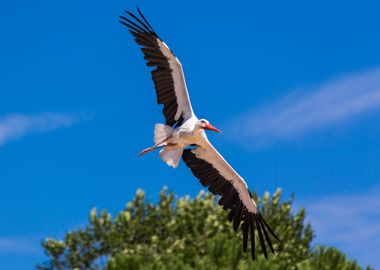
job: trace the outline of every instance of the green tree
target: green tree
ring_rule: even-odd
[[[150,203],[146,201],[144,192],[139,190],[133,200],[114,219],[105,211],[98,212],[95,208],[91,211],[89,225],[82,229],[67,233],[62,241],[54,239],[44,239],[42,245],[48,257],[47,261],[37,266],[39,270],[58,269],[89,269],[128,270],[144,269],[159,270],[185,270],[189,269],[210,270],[236,269],[240,270],[255,269],[266,270],[299,269],[303,270],[320,269],[360,270],[362,268],[354,261],[350,261],[339,251],[330,247],[311,247],[311,243],[314,233],[310,225],[305,223],[305,208],[300,208],[295,214],[292,208],[293,197],[287,201],[283,201],[281,197],[281,190],[277,190],[271,197],[268,192],[258,200],[262,207],[262,213],[274,230],[282,238],[282,242],[273,242],[276,253],[267,260],[261,255],[253,262],[248,254],[242,252],[242,233],[236,234],[227,220],[226,213],[217,204],[215,198],[202,190],[196,198],[178,197],[164,188],[161,192],[157,203]]]

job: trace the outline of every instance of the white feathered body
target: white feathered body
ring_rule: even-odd
[[[160,152],[160,157],[170,166],[176,168],[178,165],[182,155],[183,149],[189,146],[194,145],[202,145],[207,139],[204,129],[198,128],[197,124],[198,120],[197,116],[193,116],[185,121],[182,125],[176,128],[173,128],[167,125],[161,124],[155,124],[154,141],[155,145],[159,147],[163,147]]]

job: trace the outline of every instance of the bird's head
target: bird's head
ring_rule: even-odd
[[[218,133],[221,133],[221,131],[209,123],[209,121],[205,119],[201,119],[197,121],[196,127],[197,127],[201,129],[205,129],[214,131]]]

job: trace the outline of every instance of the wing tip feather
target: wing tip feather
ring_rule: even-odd
[[[120,16],[118,17],[126,21],[130,24],[128,27],[131,28],[131,24],[142,32],[148,33],[152,35],[157,38],[159,38],[155,31],[154,30],[151,25],[147,20],[143,14],[138,6],[136,4],[138,15],[140,15],[140,18],[137,16],[132,12],[128,10],[124,10],[124,14],[125,13],[130,16],[130,19],[127,18],[123,16]],[[124,22],[123,24],[127,26]]]
[[[258,238],[261,249],[265,258],[267,259],[269,258],[267,250],[267,246],[268,246],[272,254],[275,254],[275,250],[272,244],[272,242],[270,238],[270,235],[280,242],[281,242],[277,236],[269,226],[261,215],[259,211],[256,213],[249,213],[248,224],[250,226],[251,236],[251,254],[252,260],[255,260],[255,247],[256,249],[255,242],[255,231],[257,231]]]

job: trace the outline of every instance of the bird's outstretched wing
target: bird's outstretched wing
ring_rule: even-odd
[[[205,144],[198,146],[193,149],[185,149],[182,157],[187,166],[191,169],[193,173],[200,181],[203,186],[208,187],[209,191],[216,195],[220,195],[219,204],[223,206],[224,210],[230,210],[228,218],[233,224],[233,229],[237,231],[242,221],[243,241],[243,249],[246,253],[250,234],[251,254],[253,261],[255,258],[255,230],[257,231],[258,237],[264,256],[268,258],[267,245],[274,254],[274,250],[270,238],[271,236],[279,240],[273,231],[263,218],[260,213],[245,182],[224,159],[210,143],[206,140]]]
[[[163,113],[166,120],[166,124],[171,126],[180,125],[183,121],[192,117],[193,113],[181,64],[175,55],[156,33],[137,7],[139,17],[131,12],[126,11],[127,16],[120,16],[120,23],[128,27],[131,34],[135,37],[135,41],[140,45],[144,55],[144,59],[147,60],[147,66],[156,67],[152,71],[152,77],[155,86],[158,104],[163,104]]]

